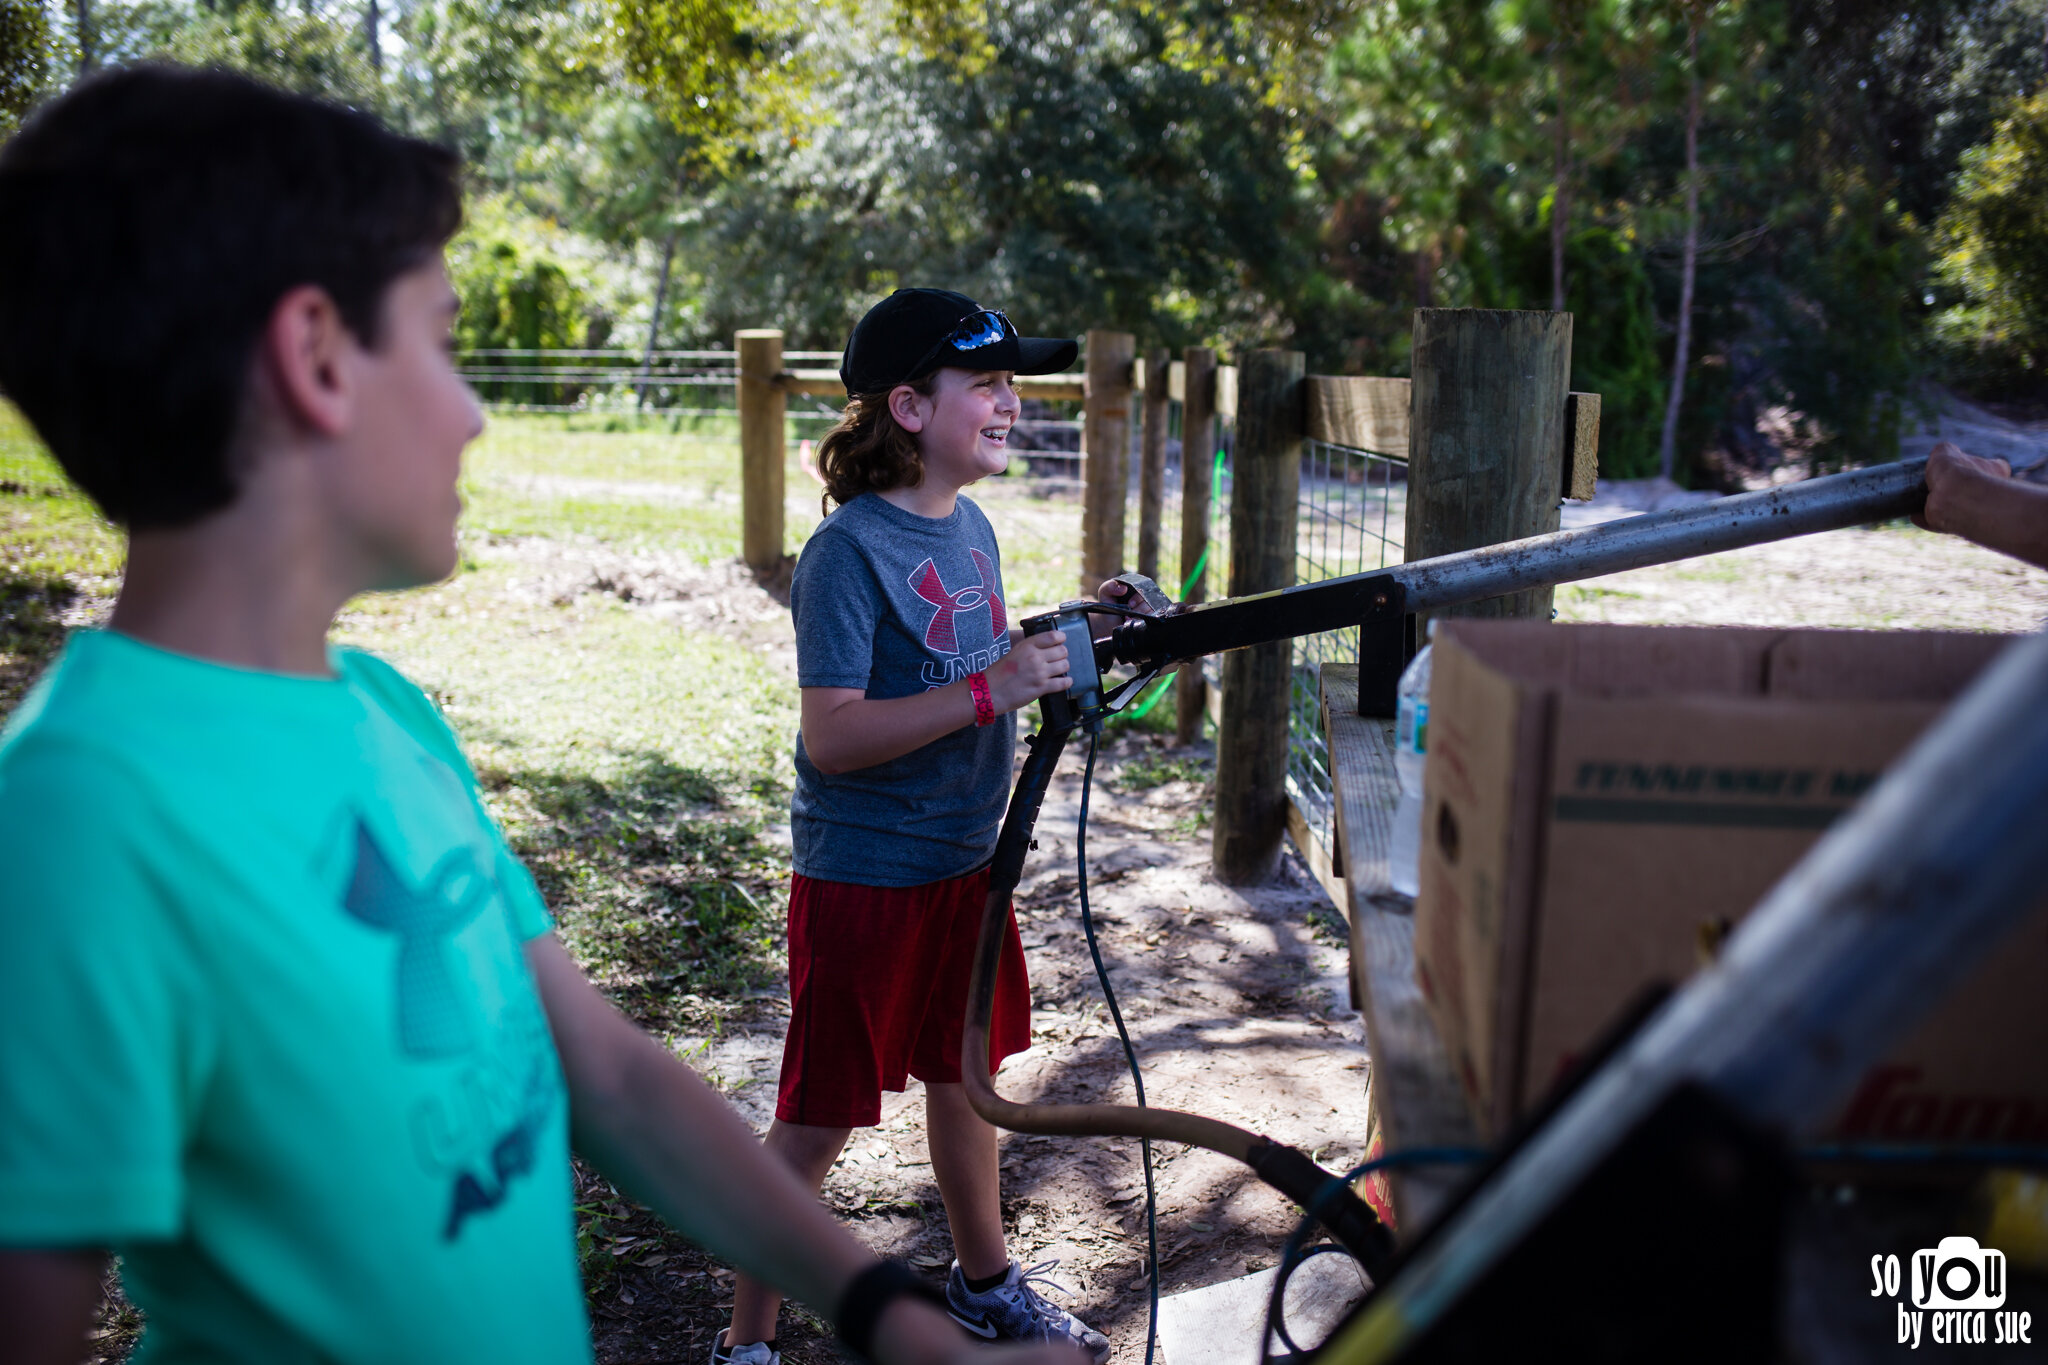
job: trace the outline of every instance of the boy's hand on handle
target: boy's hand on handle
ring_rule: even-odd
[[[1066,643],[1061,633],[1054,631],[1019,637],[1015,647],[986,674],[992,704],[998,714],[1014,711],[1041,696],[1066,690],[1071,682]]]

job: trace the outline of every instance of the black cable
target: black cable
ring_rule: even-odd
[[[1082,924],[1098,980],[1124,1052],[1139,1108],[1146,1105],[1141,1071],[1097,942],[1088,897],[1086,842],[1089,804],[1099,733],[1091,730],[1080,800],[1077,836],[1077,874]],[[1148,1328],[1145,1365],[1153,1365],[1157,1336],[1159,1293],[1159,1271],[1156,1226],[1156,1204],[1149,1138],[1140,1137],[1141,1161],[1145,1185],[1148,1250]]]
[[[1332,1176],[1311,1200],[1284,1246],[1266,1311],[1265,1330],[1261,1340],[1261,1361],[1276,1359],[1267,1355],[1266,1348],[1276,1333],[1295,1358],[1306,1354],[1287,1331],[1284,1319],[1284,1296],[1292,1274],[1315,1255],[1346,1250],[1340,1246],[1331,1245],[1302,1252],[1302,1247],[1328,1199],[1364,1175],[1374,1171],[1406,1165],[1474,1163],[1485,1159],[1488,1153],[1478,1149],[1451,1147],[1409,1149],[1385,1154],[1362,1163],[1341,1176]]]

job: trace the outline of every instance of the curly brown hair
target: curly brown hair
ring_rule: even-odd
[[[851,395],[840,421],[821,439],[816,458],[819,474],[825,484],[820,511],[829,511],[829,503],[845,504],[868,491],[881,492],[900,487],[919,487],[924,473],[915,437],[898,423],[888,409],[888,392]],[[928,398],[936,390],[935,372],[907,382],[914,391]]]

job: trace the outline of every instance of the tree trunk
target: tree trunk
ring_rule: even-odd
[[[1699,232],[1699,189],[1698,130],[1701,113],[1701,99],[1697,47],[1697,13],[1688,7],[1688,60],[1691,68],[1685,140],[1687,165],[1686,228],[1681,271],[1681,287],[1673,370],[1660,442],[1659,457],[1660,476],[1667,480],[1674,478],[1676,434],[1688,366]]]
[[[373,71],[382,75],[381,51],[380,16],[378,0],[367,0],[364,12],[363,26],[369,62]]]
[[[97,66],[91,10],[91,0],[73,0],[78,58],[78,76],[83,77],[94,71]]]
[[[663,258],[653,303],[643,360],[642,374],[643,382],[639,388],[636,404],[638,408],[644,409],[648,390],[647,380],[651,373],[666,296],[670,281],[673,253],[676,247],[680,229],[672,228],[665,240]]]
[[[1565,253],[1570,204],[1569,135],[1567,125],[1567,97],[1564,59],[1560,51],[1555,61],[1556,111],[1554,122],[1554,186],[1551,229],[1552,249],[1552,290],[1551,311],[1562,312],[1566,307],[1565,276]]]

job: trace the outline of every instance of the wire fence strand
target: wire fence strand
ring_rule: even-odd
[[[1402,561],[1406,506],[1406,460],[1388,454],[1311,440],[1303,443],[1296,583],[1306,583],[1385,568]],[[1296,639],[1290,677],[1289,738],[1287,792],[1325,856],[1335,855],[1334,802],[1328,751],[1320,711],[1320,673],[1326,663],[1359,663],[1359,633],[1355,628]]]

